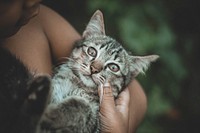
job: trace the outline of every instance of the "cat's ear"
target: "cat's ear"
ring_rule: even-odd
[[[151,62],[157,61],[156,60],[160,57],[157,55],[151,55],[147,56],[132,56],[131,59],[132,64],[131,65],[130,69],[134,77],[138,75],[140,73],[144,73],[148,68]]]
[[[82,37],[85,38],[86,38],[92,35],[96,34],[101,35],[105,35],[104,21],[102,12],[99,10],[97,10],[93,15],[90,20],[84,32],[83,33]]]

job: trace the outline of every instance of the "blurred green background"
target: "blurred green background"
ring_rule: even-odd
[[[200,64],[198,58],[200,54],[200,5],[198,0],[45,0],[42,2],[56,11],[69,21],[77,30],[80,33],[82,33],[92,14],[98,9],[102,11],[104,15],[106,31],[109,36],[115,38],[134,54],[139,55],[157,54],[161,56],[158,62],[152,64],[145,76],[141,74],[138,78],[144,89],[148,99],[148,109],[144,120],[141,124],[136,133],[200,133],[200,68],[199,70]]]

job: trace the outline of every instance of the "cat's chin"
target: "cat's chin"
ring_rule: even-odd
[[[83,74],[83,76],[84,76],[86,80],[88,80],[86,83],[88,83],[88,81],[90,85],[91,83],[90,82],[93,82],[94,85],[95,83],[95,87],[100,85],[101,84],[102,84],[98,79],[96,76],[89,74]],[[89,84],[87,84],[87,85],[88,85]]]
[[[85,86],[90,87],[95,87],[96,88],[98,84],[96,84],[96,82],[92,79],[91,75],[83,75],[81,74],[79,75],[80,79]]]

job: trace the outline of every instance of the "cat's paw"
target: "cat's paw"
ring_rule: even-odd
[[[29,84],[27,97],[27,101],[32,112],[39,113],[43,112],[45,108],[46,104],[48,100],[49,92],[51,84],[51,80],[49,76],[38,76],[36,77],[32,80],[31,80]]]
[[[72,133],[70,132],[64,132],[65,129],[63,125],[62,120],[65,117],[62,117],[57,108],[57,106],[51,105],[49,106],[48,106],[43,115],[38,125],[37,132],[38,133]]]
[[[95,116],[97,115],[91,109],[91,107],[88,101],[86,101],[82,98],[76,97],[72,97],[65,99],[65,101],[64,102],[58,105],[54,105],[54,104],[48,106],[43,115],[39,124],[39,129],[41,133],[42,130],[42,133],[45,131],[51,132],[62,133],[89,133],[89,129],[90,130],[94,129],[94,125],[96,125]],[[94,118],[94,122],[93,120]]]

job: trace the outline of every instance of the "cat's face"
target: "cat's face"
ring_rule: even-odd
[[[111,38],[106,36],[101,36],[97,35],[99,36],[94,36],[86,39],[82,42],[80,44],[73,52],[72,57],[74,59],[78,62],[75,66],[80,72],[82,76],[80,76],[87,86],[93,85],[94,83],[98,85],[106,83],[104,82],[108,80],[111,84],[119,89],[120,89],[122,85],[123,87],[125,84],[126,75],[130,74],[127,66],[129,66],[129,62],[128,60],[129,56],[121,45],[117,42]]]
[[[123,47],[115,40],[105,35],[102,12],[98,11],[93,15],[86,29],[83,34],[83,40],[77,43],[77,47],[73,50],[71,58],[76,60],[73,65],[78,71],[80,78],[86,86],[94,86],[98,85],[103,84],[107,81],[111,83],[114,88],[114,94],[120,92],[122,87],[123,87],[129,83],[131,79],[141,72],[146,69],[150,62],[155,60],[158,56],[152,55],[154,56],[146,56],[142,57],[129,55]]]

